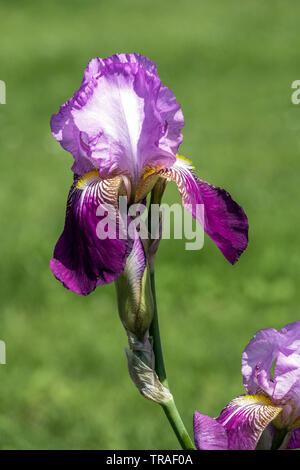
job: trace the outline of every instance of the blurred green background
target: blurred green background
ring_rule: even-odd
[[[245,209],[250,223],[250,247],[233,268],[207,237],[202,251],[184,251],[184,241],[166,239],[161,243],[156,266],[157,290],[162,339],[169,381],[188,429],[192,432],[192,416],[195,409],[215,417],[228,401],[243,391],[240,363],[242,350],[258,329],[270,327],[278,328],[299,319],[300,290],[298,286],[300,269],[299,234],[300,107],[291,103],[291,83],[300,78],[299,47],[299,2],[295,1],[144,1],[27,1],[1,2],[0,78],[7,84],[7,105],[0,105],[1,171],[1,279],[0,338],[7,343],[7,365],[0,366],[0,448],[5,449],[177,449],[178,444],[160,407],[142,398],[129,379],[124,351],[127,341],[117,313],[114,285],[103,286],[85,298],[64,289],[54,278],[47,265],[64,222],[66,197],[72,180],[72,158],[50,135],[49,119],[80,85],[86,63],[94,56],[106,57],[117,52],[140,52],[155,61],[164,84],[170,87],[182,105],[186,123],[181,153],[193,161],[201,178],[228,190]],[[180,201],[176,187],[170,183],[164,201]]]

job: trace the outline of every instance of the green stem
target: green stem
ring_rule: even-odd
[[[154,314],[152,322],[150,328],[149,332],[153,339],[153,349],[155,357],[155,369],[161,383],[169,389],[166,373],[163,356],[162,348],[161,344],[159,327],[157,306],[156,297],[156,293],[154,275],[154,271],[151,271],[150,275],[151,283],[151,287],[153,298],[154,310]]]
[[[159,331],[158,315],[157,308],[154,275],[154,271],[151,271],[151,287],[153,296],[154,308],[154,317],[150,329],[150,334],[153,339],[153,349],[155,356],[155,369],[160,381],[165,387],[169,388],[166,374]],[[195,449],[195,447],[186,429],[173,399],[162,405],[161,405],[173,429],[182,449],[188,450]]]

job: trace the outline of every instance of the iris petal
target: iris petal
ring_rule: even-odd
[[[157,74],[155,64],[148,59],[137,54],[118,54],[106,59],[95,58],[88,64],[81,87],[70,100],[61,107],[59,113],[52,116],[51,127],[53,135],[65,149],[73,154],[75,161],[72,168],[75,173],[83,174],[89,165],[100,170],[100,175],[104,178],[121,173],[129,175],[136,186],[144,166],[150,163],[171,166],[174,162],[177,149],[182,140],[181,129],[184,124],[183,115],[174,95],[167,87],[163,87]]]
[[[194,414],[194,420],[193,424],[194,428],[194,437],[196,448],[199,450],[228,450],[228,439],[227,434],[223,426],[214,419],[206,415],[201,414],[196,411]]]
[[[196,412],[194,415],[194,435],[196,447],[201,450],[254,450],[263,432],[274,418],[281,412],[282,408],[275,406],[267,397],[258,395],[254,396],[246,395],[238,397],[233,400],[224,408],[219,417],[214,419]]]
[[[128,241],[124,239],[119,239],[120,225],[120,218],[117,218],[116,237],[101,239],[97,236],[97,224],[105,217],[96,215],[100,205],[104,209],[107,204],[116,208],[114,214],[118,214],[117,209],[117,198],[122,181],[121,177],[107,180],[101,180],[95,171],[94,171],[80,179],[76,179],[71,188],[68,198],[65,225],[63,232],[56,245],[53,258],[50,262],[50,267],[57,279],[61,281],[65,287],[80,295],[86,295],[93,291],[97,285],[105,284],[113,281],[120,275],[125,267],[128,247]]]
[[[223,410],[218,418],[216,418],[217,422],[223,426],[227,433],[229,445],[229,449],[236,450],[254,450],[261,435],[264,430],[268,425],[283,409],[276,406],[266,397],[262,395],[244,395],[236,398],[229,403]]]

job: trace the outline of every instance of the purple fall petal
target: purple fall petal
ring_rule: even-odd
[[[105,181],[100,180],[94,171],[81,185],[76,180],[71,188],[68,199],[65,226],[63,232],[56,245],[53,258],[50,262],[50,267],[56,278],[62,282],[65,287],[80,295],[86,295],[93,291],[97,285],[111,282],[123,272],[126,263],[128,241],[118,239],[118,233],[119,227],[116,227],[116,239],[111,238],[101,239],[97,236],[97,224],[105,218],[96,214],[98,208],[104,204],[111,204],[115,206],[121,179],[117,178]]]
[[[263,396],[253,396],[248,395],[238,397],[231,401],[224,409],[216,420],[225,428],[228,438],[229,443],[228,448],[232,450],[254,450],[262,433],[271,421],[281,412],[281,408],[274,406],[270,400]]]
[[[206,415],[198,413],[197,410],[194,414],[194,419],[193,423],[194,431],[194,439],[197,450],[228,450],[228,441],[227,434],[223,426],[214,419]]]
[[[247,218],[243,210],[231,197],[225,190],[218,188],[198,179],[193,173],[190,164],[178,157],[174,165],[168,169],[161,169],[158,174],[176,182],[179,190],[182,196],[183,206],[192,213],[193,217],[203,226],[205,231],[215,243],[228,261],[233,264],[237,261],[242,252],[246,249],[248,242],[248,223]],[[202,211],[196,210],[202,205],[204,205],[204,221]]]
[[[268,328],[270,329],[261,330],[257,332],[247,346],[242,354],[242,370],[244,386],[248,393],[255,394],[259,388],[260,388],[270,395],[272,395],[274,387],[274,384],[272,380],[271,369],[272,365],[278,354],[280,341],[280,334],[276,329]]]
[[[205,217],[204,228],[206,232],[215,243],[228,261],[232,264],[236,263],[240,256],[246,248],[248,244],[248,223],[247,218],[242,208],[231,198],[230,194],[223,189],[215,187],[201,180],[197,179],[199,191],[204,204],[204,213]]]

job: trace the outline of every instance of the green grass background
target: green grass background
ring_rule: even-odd
[[[0,337],[7,344],[7,365],[0,366],[0,447],[4,449],[159,449],[179,447],[160,408],[141,397],[129,379],[124,351],[126,337],[117,314],[114,285],[103,286],[84,299],[64,289],[54,278],[47,264],[64,223],[65,203],[72,176],[70,169],[73,159],[50,135],[49,119],[80,85],[85,65],[94,56],[106,57],[117,52],[140,52],[155,61],[164,84],[170,87],[181,103],[185,118],[184,141],[179,152],[193,161],[201,178],[228,190],[244,208],[249,218],[250,239],[249,248],[233,268],[206,236],[204,249],[198,252],[184,251],[184,241],[162,240],[157,258],[156,277],[162,339],[169,381],[188,429],[192,432],[192,416],[195,409],[215,417],[228,401],[243,391],[240,363],[243,348],[258,328],[279,327],[299,319],[299,278],[300,268],[299,235],[300,106],[291,104],[291,82],[300,78],[299,45],[299,1],[213,1],[47,1],[1,2],[0,77],[7,85],[7,105],[0,105],[1,185],[0,194],[1,228]],[[180,202],[176,187],[170,183],[164,201]]]

